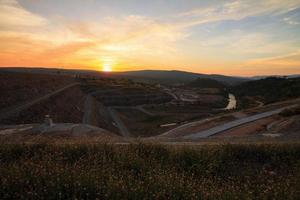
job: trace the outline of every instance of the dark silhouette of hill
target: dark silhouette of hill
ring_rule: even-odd
[[[20,73],[25,73],[42,74],[46,74],[65,75],[83,75],[96,76],[100,76],[101,74],[102,73],[92,70],[81,70],[71,69],[53,68],[41,68],[23,67],[4,67],[0,68],[1,71],[15,72]]]
[[[198,78],[206,78],[215,80],[223,83],[227,85],[235,85],[249,80],[251,79],[238,77],[213,74],[202,74],[182,71],[172,70],[171,71],[165,70],[144,70],[136,71],[118,72],[104,73],[99,71],[87,70],[66,69],[54,68],[36,68],[16,67],[12,68],[6,67],[8,68],[0,68],[0,70],[14,72],[46,74],[56,74],[78,76],[104,77],[117,78],[124,78],[131,79],[137,81],[154,83],[167,84],[185,84],[194,80]]]
[[[264,103],[270,103],[291,98],[300,97],[300,78],[286,78],[270,77],[264,79],[246,82],[236,86],[233,88],[235,95],[239,96],[241,98],[247,96],[255,96],[260,97],[263,99]]]
[[[246,78],[237,77],[221,75],[213,74],[201,74],[189,72],[173,70],[172,71],[162,70],[143,70],[139,71],[132,71],[116,73],[120,76],[122,76],[126,77],[140,81],[146,81],[159,83],[166,84],[184,84],[193,81],[198,78],[211,79],[221,82],[228,85],[234,85],[238,84],[242,82],[248,81],[248,79]]]
[[[249,77],[253,80],[258,80],[272,77],[281,78],[300,78],[300,74],[292,74],[290,75],[275,75],[267,76],[269,75],[265,76],[261,75],[262,76],[255,76]]]
[[[197,79],[185,85],[189,87],[202,88],[217,88],[221,89],[226,88],[226,85],[223,83],[216,80],[205,78],[197,78]]]

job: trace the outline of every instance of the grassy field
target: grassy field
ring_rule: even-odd
[[[134,145],[67,144],[63,145],[45,144],[0,144],[0,172],[1,176],[0,189],[0,199],[130,199],[297,199],[300,195],[300,144],[254,145],[228,145],[192,146],[164,146],[139,144]]]

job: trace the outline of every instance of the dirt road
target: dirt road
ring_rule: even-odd
[[[118,114],[114,108],[110,107],[108,107],[108,110],[111,116],[111,117],[116,124],[119,130],[121,135],[125,137],[130,137],[131,135],[129,131],[126,127],[122,120],[120,118]]]
[[[1,112],[0,115],[0,120],[8,118],[15,114],[20,112],[42,101],[47,99],[64,91],[79,84],[80,83],[73,83],[50,93],[41,97],[35,99],[31,101],[24,103],[24,104],[12,107],[6,110]]]
[[[184,135],[187,133],[194,134],[192,133],[200,132],[203,130],[203,126],[208,126],[209,122],[213,124],[217,119],[217,121],[222,118],[230,118],[231,115],[231,117],[240,119],[257,114],[276,110],[276,109],[285,107],[300,103],[300,98],[295,99],[282,101],[267,105],[259,107],[252,108],[240,111],[220,114],[213,117],[208,118],[183,124],[160,135],[158,136],[167,137],[176,137]],[[219,125],[216,125],[209,128],[210,129]],[[200,128],[200,131],[196,131],[197,129],[199,130]],[[228,122],[233,121],[229,119],[231,121],[226,121]]]
[[[271,116],[279,113],[286,109],[291,108],[296,106],[298,105],[290,105],[292,106],[288,106],[274,110],[261,113],[239,119],[220,125],[207,130],[196,133],[182,137],[185,139],[193,139],[206,138],[208,137],[222,132],[233,128],[241,125]]]
[[[93,96],[89,95],[86,98],[84,108],[84,114],[82,122],[83,124],[87,124],[95,126],[98,126],[98,113],[97,115],[98,110],[97,106],[97,102]]]

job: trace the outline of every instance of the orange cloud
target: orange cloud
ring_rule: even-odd
[[[297,51],[292,53],[284,55],[273,57],[253,60],[246,62],[245,66],[246,70],[252,69],[253,74],[257,73],[262,74],[268,74],[272,75],[285,74],[285,75],[292,74],[296,74],[300,73],[300,51]]]
[[[44,18],[38,15],[36,15],[22,8],[16,0],[1,0],[0,5],[0,27],[3,28],[10,28],[10,29],[15,28],[26,27],[39,26],[46,25],[48,21]]]
[[[256,10],[253,1],[231,1],[215,6],[191,10],[172,17],[168,17],[165,21],[147,17],[131,15],[122,17],[114,17],[104,18],[99,21],[70,21],[61,16],[57,18],[48,17],[47,19],[24,9],[16,0],[0,0],[0,66],[47,66],[73,68],[88,68],[98,69],[108,58],[112,60],[114,70],[150,69],[178,69],[197,72],[233,74],[241,74],[245,75],[257,73],[261,74],[267,72],[266,68],[274,68],[276,72],[281,72],[283,68],[290,69],[286,71],[299,72],[299,60],[293,58],[265,59],[244,61],[253,58],[260,58],[266,55],[280,54],[293,51],[295,47],[287,43],[271,43],[264,34],[254,32],[248,33],[236,30],[227,35],[221,35],[209,38],[200,38],[196,41],[189,41],[191,45],[184,45],[180,46],[180,42],[189,39],[189,28],[205,23],[226,20],[238,20],[250,16],[268,13],[276,13],[281,12],[281,8],[286,11],[299,6],[298,2],[291,0],[284,1],[270,0],[259,3]]]

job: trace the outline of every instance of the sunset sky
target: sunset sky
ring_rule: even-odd
[[[285,74],[300,74],[300,0],[240,0],[226,1],[204,0],[17,0],[0,0],[0,66],[55,67],[78,69],[106,70],[121,71],[150,69],[182,70],[203,73],[212,73],[243,76]]]

